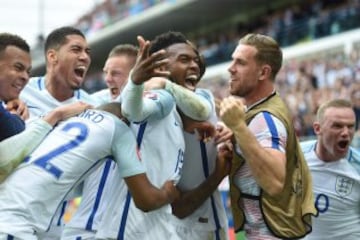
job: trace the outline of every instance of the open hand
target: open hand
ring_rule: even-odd
[[[136,84],[141,84],[147,81],[153,77],[163,77],[167,78],[171,75],[169,71],[163,71],[162,68],[164,66],[168,63],[168,59],[165,57],[166,51],[162,49],[154,53],[149,56],[149,52],[150,42],[142,37],[143,36],[138,36],[137,38],[139,45],[139,50],[137,59],[136,63],[131,72],[131,80]]]

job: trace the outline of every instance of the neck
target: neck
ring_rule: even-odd
[[[60,80],[57,79],[51,76],[46,75],[45,78],[45,87],[51,95],[53,97],[57,100],[61,102],[66,100],[74,96],[74,90],[64,85],[64,81]]]
[[[252,106],[254,106],[271,96],[275,93],[275,91],[274,87],[272,87],[265,90],[266,91],[258,92],[254,92],[256,93],[252,96],[248,96],[244,98],[245,102],[246,105],[249,110]]]

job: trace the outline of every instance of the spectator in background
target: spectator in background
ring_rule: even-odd
[[[350,94],[351,98],[351,101],[355,115],[355,130],[359,130],[360,116],[360,85],[359,83],[352,85],[352,90]]]
[[[234,150],[234,158],[230,175],[230,189],[235,231],[245,230],[247,239],[267,239],[298,238],[303,237],[311,231],[311,214],[316,214],[311,186],[311,177],[299,145],[288,108],[276,92],[274,85],[275,78],[282,64],[282,52],[277,42],[268,36],[257,34],[248,34],[241,39],[232,55],[233,59],[229,67],[230,77],[230,93],[236,97],[225,98],[220,105],[220,115],[222,120],[233,132],[235,137]]]
[[[317,112],[317,116],[313,126],[317,137],[316,141],[303,142],[301,145],[313,178],[313,189],[315,196],[315,205],[318,211],[318,215],[312,218],[313,227],[312,232],[304,239],[311,240],[321,240],[325,238],[338,239],[346,239],[353,240],[360,239],[360,154],[350,146],[354,136],[355,130],[355,116],[352,105],[349,101],[342,99],[335,99],[322,104]]]

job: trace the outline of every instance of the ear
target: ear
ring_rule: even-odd
[[[57,53],[54,49],[49,49],[51,50],[48,50],[46,55],[47,59],[48,62],[51,63],[57,63],[58,60]]]
[[[314,132],[316,135],[320,135],[321,133],[321,127],[319,122],[315,121],[313,124],[313,128]]]
[[[263,65],[260,70],[259,75],[259,80],[262,80],[271,78],[271,73],[272,69],[271,69],[270,65],[266,65],[268,64],[264,65]]]

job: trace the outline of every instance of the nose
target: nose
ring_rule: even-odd
[[[352,127],[344,126],[341,133],[342,136],[348,136],[352,134],[353,131],[354,133],[354,131]]]
[[[21,80],[26,84],[28,81],[30,77],[30,73],[27,71],[21,71],[20,76]]]
[[[234,71],[234,62],[231,62],[230,66],[228,68],[228,72],[233,73]]]
[[[110,83],[114,81],[113,80],[112,76],[110,72],[104,72],[104,79],[106,83]]]
[[[193,68],[201,69],[200,68],[199,63],[196,59],[192,59],[190,63],[190,67]]]
[[[84,51],[81,52],[79,58],[84,61],[88,63],[92,62],[91,61],[91,59],[89,53],[84,50]]]

